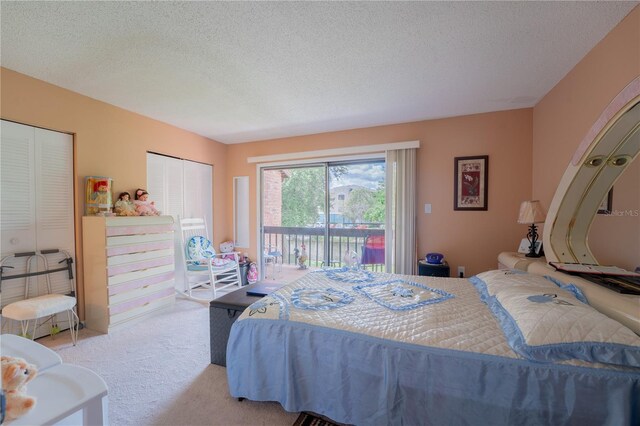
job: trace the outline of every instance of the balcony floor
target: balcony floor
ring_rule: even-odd
[[[288,284],[302,277],[313,270],[313,268],[301,269],[294,265],[284,264],[280,270],[280,265],[276,266],[275,273],[274,277],[274,268],[272,265],[268,265],[267,269],[265,271],[265,281],[273,281]]]

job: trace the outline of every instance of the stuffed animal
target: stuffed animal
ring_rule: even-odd
[[[235,255],[232,253],[234,249],[234,242],[232,241],[225,241],[220,244],[220,252],[223,253],[227,253],[221,256],[221,258],[231,260],[235,260]]]
[[[3,356],[1,358],[2,384],[2,388],[6,398],[6,403],[5,422],[15,419],[29,412],[35,406],[36,398],[26,395],[26,384],[32,380],[37,375],[37,369],[34,365],[27,363],[24,359],[15,357]]]
[[[348,268],[358,269],[358,255],[355,251],[347,249],[343,257],[343,261],[344,265]]]
[[[301,246],[300,254],[298,258],[299,269],[307,269],[307,267],[306,262],[308,257],[306,247],[304,243],[302,243]]]

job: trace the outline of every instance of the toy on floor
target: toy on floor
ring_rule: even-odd
[[[233,260],[231,261],[235,260],[235,257],[233,253],[232,253],[234,249],[234,242],[232,241],[225,241],[220,244],[220,252],[223,253],[228,253],[221,256],[224,259]]]
[[[115,213],[119,216],[137,216],[140,214],[136,211],[136,207],[130,199],[130,194],[127,192],[121,192],[115,204]]]
[[[6,401],[5,422],[15,419],[29,412],[35,406],[36,398],[26,395],[26,384],[32,380],[37,375],[37,369],[34,365],[27,363],[24,359],[15,357],[3,356],[1,358],[2,382],[2,389],[5,395]]]
[[[135,198],[134,203],[136,207],[136,212],[141,216],[159,216],[160,212],[155,207],[155,203],[152,201],[148,201],[149,196],[146,190],[142,189],[137,189],[135,193]]]
[[[301,246],[300,254],[298,258],[299,269],[307,269],[307,267],[306,262],[308,257],[307,254],[306,247],[304,243],[302,243]]]
[[[359,258],[357,252],[347,249],[343,257],[343,261],[344,265],[348,268],[358,269],[359,267]]]
[[[258,281],[258,271],[256,263],[252,262],[251,264],[250,262],[249,268],[247,272],[247,282],[251,284],[252,284]]]

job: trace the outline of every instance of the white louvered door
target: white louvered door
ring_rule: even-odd
[[[35,137],[34,128],[10,122],[2,121],[0,155],[0,200],[1,204],[0,233],[1,253],[3,257],[12,253],[30,251],[34,250],[36,245],[36,191],[34,154]]]
[[[74,207],[73,176],[73,144],[71,135],[35,128],[35,135],[36,199],[36,245],[38,250],[59,249],[68,252],[75,261]],[[65,293],[69,291],[69,279],[67,274],[63,272],[49,274],[53,293]],[[66,265],[57,263],[67,257],[63,254],[52,254],[47,256],[49,264],[49,269],[56,269]],[[39,279],[40,285],[44,285],[44,279]],[[39,265],[43,269],[45,265]]]
[[[169,157],[165,157],[165,187],[166,209],[162,214],[171,215],[176,221],[178,216],[184,216],[184,198],[183,175],[183,160]]]
[[[184,259],[181,250],[181,236],[178,227],[178,217],[205,217],[207,224],[210,238],[212,238],[212,184],[213,166],[151,153],[147,153],[147,189],[150,194],[150,199],[156,201],[156,207],[165,215],[170,215],[174,217],[175,224],[175,285],[179,292],[184,289]]]
[[[155,154],[147,153],[147,187],[145,188],[150,195],[150,200],[154,201],[157,209],[163,214],[165,214],[167,205],[164,194],[165,190],[165,164],[164,157]],[[131,194],[132,200],[135,198],[135,194]]]
[[[210,233],[212,228],[212,185],[213,167],[209,165],[151,153],[147,153],[147,190],[150,195],[150,200],[156,201],[156,207],[165,215],[172,215],[176,221],[178,216],[183,217],[205,217]]]
[[[184,217],[204,217],[206,221],[209,233],[212,234],[213,229],[211,197],[204,196],[204,194],[212,194],[212,166],[204,164],[188,161],[184,161],[184,210],[183,208]]]
[[[16,253],[54,249],[66,250],[75,261],[74,197],[73,184],[73,139],[71,135],[32,127],[2,120],[0,149],[0,200],[1,204],[0,239],[2,257]],[[25,279],[15,279],[2,281],[2,306],[24,298]],[[70,280],[65,272],[50,274],[53,293],[66,293],[70,292]],[[18,258],[10,262],[15,268],[4,272],[7,276],[26,272],[26,258]],[[31,286],[30,297],[46,293],[45,276],[39,276],[37,286]],[[65,266],[57,263],[66,256],[51,253],[47,256],[50,270]],[[40,262],[38,269],[43,271],[44,265]]]

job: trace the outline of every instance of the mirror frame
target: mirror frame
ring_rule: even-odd
[[[558,186],[548,212],[544,227],[543,240],[546,258],[548,262],[599,264],[588,245],[588,234],[600,204],[611,188],[627,167],[637,158],[640,151],[640,75],[630,83],[611,101],[591,128],[578,147]]]

